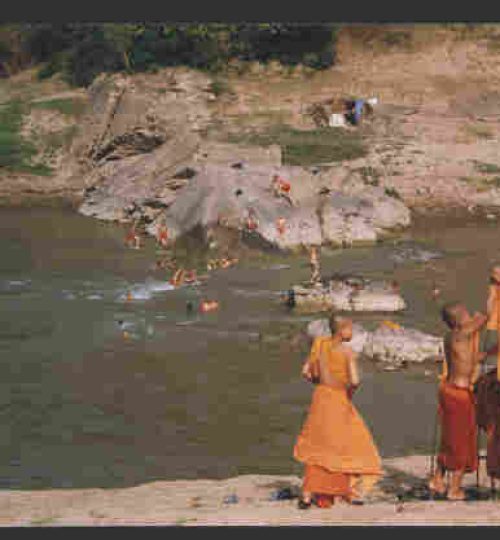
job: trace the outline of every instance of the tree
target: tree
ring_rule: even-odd
[[[107,23],[103,25],[103,31],[105,40],[109,41],[114,49],[122,56],[125,67],[127,71],[131,71],[132,68],[130,60],[130,55],[136,38],[144,33],[145,29],[145,25],[141,24],[133,24],[129,23],[125,24],[111,23]]]

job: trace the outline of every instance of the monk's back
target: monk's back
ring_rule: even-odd
[[[445,352],[449,375],[448,378],[450,382],[459,386],[467,387],[471,382],[473,375],[475,366],[472,352],[471,339],[456,331],[452,331],[447,334],[445,338]]]
[[[320,347],[319,365],[318,367],[320,383],[329,386],[336,386],[341,385],[346,387],[349,383],[348,352],[344,346],[334,346],[330,338],[323,338]]]

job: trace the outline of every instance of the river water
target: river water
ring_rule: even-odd
[[[237,267],[216,271],[202,287],[165,291],[163,275],[150,269],[156,254],[152,240],[140,251],[123,248],[124,228],[89,219],[63,208],[0,209],[0,355],[2,370],[0,381],[0,488],[115,487],[162,479],[221,477],[251,473],[274,474],[300,474],[301,466],[292,460],[292,446],[306,414],[312,388],[300,379],[300,368],[308,349],[293,344],[293,336],[315,317],[290,313],[280,305],[279,294],[294,283],[309,278],[307,260],[298,257],[270,255],[243,260]],[[416,219],[413,227],[398,240],[371,247],[324,252],[322,261],[324,273],[343,272],[398,280],[410,309],[390,318],[394,321],[439,335],[444,329],[430,291],[437,284],[445,300],[463,299],[471,309],[484,309],[488,267],[500,254],[498,224],[481,219],[436,216]],[[430,451],[434,427],[436,383],[433,368],[420,366],[401,372],[384,372],[362,361],[363,385],[354,399],[385,457]],[[202,298],[219,300],[220,310],[209,314],[187,313],[186,301],[196,303]],[[423,263],[403,257],[417,248],[443,255]],[[385,317],[379,313],[353,317],[371,328]],[[195,250],[190,248],[186,257],[197,258]],[[130,290],[134,299],[124,300]]]

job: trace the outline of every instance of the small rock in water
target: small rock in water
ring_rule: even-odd
[[[398,367],[394,365],[388,365],[383,367],[383,371],[391,372],[399,370],[398,369]]]

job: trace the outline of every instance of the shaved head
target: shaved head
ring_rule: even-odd
[[[462,303],[458,302],[454,302],[446,304],[442,309],[441,314],[442,318],[449,328],[453,329],[459,326],[465,307]]]

